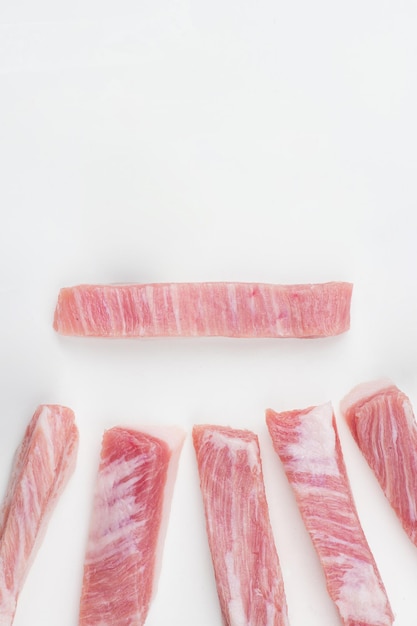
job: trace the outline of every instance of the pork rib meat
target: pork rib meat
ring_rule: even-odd
[[[388,500],[395,511],[412,542],[417,546],[417,426],[409,398],[390,381],[385,379],[357,385],[342,401],[341,408],[356,442],[376,476]]]
[[[226,626],[288,626],[288,620],[282,575],[270,523],[262,472],[258,440],[254,433],[220,426],[198,425],[193,428],[193,439],[196,453],[205,512],[207,532],[222,615]]]
[[[68,408],[56,405],[40,405],[34,415],[27,428],[22,442],[16,454],[15,462],[0,518],[0,626],[7,626],[13,623],[18,597],[37,550],[45,534],[50,516],[65,486],[75,467],[78,445],[78,431],[75,424],[73,412]]]
[[[359,521],[349,483],[343,458],[332,407],[329,403],[318,407],[278,413],[268,409],[266,419],[274,447],[282,462],[289,481],[294,491],[302,517],[320,559],[325,575],[329,594],[335,603],[345,626],[391,626],[394,618],[381,578]]]
[[[65,335],[113,337],[201,336],[254,337],[286,337],[309,338],[336,335],[348,330],[350,322],[350,307],[352,283],[332,282],[321,284],[293,285],[280,285],[245,283],[189,283],[102,285],[82,285],[61,289],[54,316],[54,329]]]
[[[138,430],[127,428],[115,427],[104,433],[90,529],[84,566],[84,574],[80,606],[79,626],[143,626],[152,598],[155,594],[176,473],[180,453],[184,438],[184,432],[173,427]]]

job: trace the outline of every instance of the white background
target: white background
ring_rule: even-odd
[[[417,551],[405,535],[339,415],[339,400],[357,383],[387,375],[417,404],[416,210],[417,206],[417,9],[414,1],[354,0],[348,3],[269,0],[190,1],[184,0],[87,1],[66,3],[3,0],[0,9],[0,344],[1,348],[0,489],[5,491],[14,452],[38,403],[64,403],[75,410],[81,439],[77,469],[54,514],[19,601],[15,626],[75,626],[91,501],[103,429],[116,424],[178,424],[187,431],[172,507],[158,592],[146,626],[220,626],[221,622],[205,533],[203,512],[190,433],[193,423],[208,422],[250,428],[259,434],[272,522],[283,571],[292,626],[334,626],[339,623],[316,558],[265,428],[264,411],[298,408],[333,401],[348,470],[361,519],[400,626],[416,626]],[[322,340],[171,339],[114,341],[61,338],[51,328],[58,288],[83,282],[205,281],[256,281],[282,283],[345,280],[354,282],[351,331],[343,336]]]

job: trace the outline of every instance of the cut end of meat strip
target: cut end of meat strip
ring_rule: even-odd
[[[34,558],[46,531],[50,516],[63,490],[75,467],[78,445],[78,433],[73,412],[69,408],[57,405],[40,405],[34,415],[27,428],[22,442],[16,454],[10,481],[0,516],[0,624],[4,626],[12,624],[19,594]]]
[[[387,498],[412,542],[417,546],[417,426],[409,398],[390,381],[383,379],[362,384],[354,388],[344,399],[341,404],[341,409],[355,440],[380,484]]]
[[[217,336],[249,338],[275,337],[309,338],[333,336],[348,331],[350,324],[350,306],[353,285],[346,282],[331,282],[319,284],[291,285],[279,285],[255,283],[171,283],[108,285],[81,285],[60,289],[54,316],[54,330],[64,335],[123,338],[128,337],[154,337]]]
[[[359,406],[363,403],[368,401],[373,397],[385,390],[395,387],[394,383],[388,378],[383,378],[363,383],[356,386],[344,397],[340,403],[340,408],[352,431],[355,431],[354,415],[351,409]]]
[[[325,573],[328,591],[336,605],[345,626],[391,626],[394,619],[384,586],[359,521],[349,483],[336,426],[332,405],[328,403],[320,406],[278,413],[272,410],[266,412],[266,421],[274,447],[281,460],[297,501],[305,525],[311,537]]]
[[[253,432],[220,426],[198,425],[193,427],[193,440],[196,454],[205,513],[207,532],[222,615],[226,626],[288,626],[287,610],[282,575],[271,528],[263,480],[258,438]]]
[[[185,435],[183,431],[174,427],[137,429],[116,427],[105,432],[103,437],[100,463],[84,567],[84,576],[80,606],[80,626],[142,626],[145,621],[151,601],[155,593],[161,564],[163,546],[178,463]]]

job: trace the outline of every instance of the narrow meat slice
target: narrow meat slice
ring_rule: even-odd
[[[226,626],[283,626],[288,624],[286,603],[282,575],[271,528],[263,481],[258,439],[252,432],[217,426],[198,425],[193,428],[193,435],[205,511],[207,531],[222,614]]]
[[[341,407],[356,442],[376,476],[386,496],[399,518],[405,530],[415,545],[417,545],[417,427],[410,401],[406,395],[402,392],[389,380],[378,380],[357,386],[342,400]]]
[[[298,285],[281,285],[238,283],[194,283],[107,285],[83,285],[61,289],[55,312],[54,327],[60,334],[69,335],[111,337],[201,336],[254,337],[290,337],[309,338],[336,335],[348,330],[350,322],[350,306],[352,287],[351,283],[333,283]]]
[[[78,444],[78,432],[75,425],[73,412],[68,408],[55,405],[41,405],[35,413],[27,428],[21,445],[16,454],[16,458],[9,485],[2,509],[0,523],[0,625],[5,626],[12,624],[19,594],[36,553],[46,531],[50,516],[75,466]]]
[[[350,488],[331,404],[280,413],[268,409],[266,419],[275,450],[281,459],[289,481],[294,490],[299,508],[323,567],[329,593],[337,607],[345,626],[391,626],[394,619],[383,584],[359,521]]]
[[[160,569],[164,541],[179,457],[185,434],[175,427],[167,428],[139,430],[116,427],[105,432],[103,437],[100,463],[85,561],[79,624],[83,626],[140,626],[144,624],[152,598],[155,592]]]

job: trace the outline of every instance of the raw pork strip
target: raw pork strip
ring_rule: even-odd
[[[301,514],[323,567],[326,578],[328,591],[337,607],[343,622],[346,626],[391,626],[394,619],[381,578],[359,521],[349,484],[331,403],[316,407],[280,413],[268,409],[266,419],[274,447],[282,462],[289,481],[294,491]]]
[[[222,615],[226,626],[288,626],[287,610],[282,575],[270,523],[264,487],[258,440],[256,435],[249,431],[217,426],[200,425],[193,428],[193,440],[196,453],[205,512],[207,532]]]
[[[74,420],[74,413],[68,408],[55,405],[41,405],[35,413],[27,428],[21,445],[16,454],[15,462],[1,514],[0,527],[0,626],[12,625],[20,591],[46,530],[50,516],[65,486],[75,467],[78,445],[78,433]]]
[[[336,335],[348,330],[350,322],[350,307],[352,284],[335,282],[312,285],[280,285],[237,283],[190,283],[110,285],[83,285],[61,289],[59,295],[54,318],[54,327],[60,334],[69,335],[111,337],[202,336],[253,337],[290,337],[309,338]]]
[[[164,541],[179,457],[184,438],[184,432],[173,427],[138,430],[116,427],[105,432],[103,437],[100,463],[85,561],[79,624],[83,626],[143,626],[155,591],[160,569]]]
[[[407,396],[390,381],[385,379],[362,384],[354,388],[340,404],[354,438],[376,476],[389,502],[397,514],[405,530],[415,545],[417,545],[417,427],[411,404]]]

